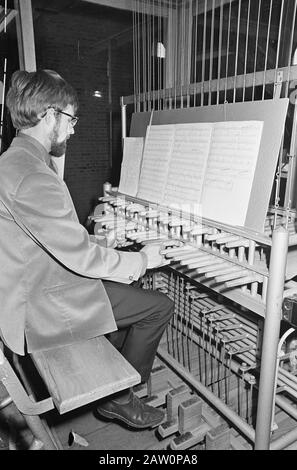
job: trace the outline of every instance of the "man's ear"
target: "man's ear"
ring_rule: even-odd
[[[45,113],[39,113],[41,114],[37,116],[42,120],[44,120],[45,124],[49,126],[51,126],[54,122],[55,118],[54,113],[54,109],[52,108],[48,108]]]

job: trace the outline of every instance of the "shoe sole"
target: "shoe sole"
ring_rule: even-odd
[[[157,426],[158,425],[162,423],[164,418],[161,419],[156,421],[149,424],[143,425],[136,424],[130,421],[124,417],[115,413],[110,412],[103,410],[101,410],[97,409],[98,414],[106,418],[114,420],[118,420],[123,422],[129,426],[133,428],[140,429],[144,429]]]

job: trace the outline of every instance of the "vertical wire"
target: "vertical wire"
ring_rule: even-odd
[[[274,229],[276,228],[277,216],[277,210],[279,207],[280,196],[281,186],[281,181],[282,161],[282,155],[283,143],[283,139],[284,137],[282,135],[282,141],[279,153],[277,170],[275,176],[276,180],[275,199],[275,204],[274,206],[276,210],[275,212],[274,221]]]
[[[142,80],[143,82],[142,71],[142,64],[141,57],[142,57],[141,53],[142,45],[141,24],[141,5],[140,0],[139,0],[138,5],[139,9],[138,14],[138,68],[139,94],[139,109],[141,112],[141,107],[142,105],[141,100]]]
[[[166,85],[167,83],[166,64],[168,52],[168,45],[165,49],[165,56],[163,60],[163,81],[162,79],[163,87],[163,109],[168,109],[166,96],[167,94],[166,89],[167,87]],[[169,8],[167,4],[167,10],[164,8],[165,9],[163,18],[162,23],[163,38],[162,38],[164,46],[164,48],[166,43],[165,40],[165,29],[167,32],[167,36],[168,34],[169,14]],[[165,28],[165,21],[167,24],[167,28]]]
[[[177,0],[175,0],[175,8],[176,12],[174,16],[175,16],[175,29],[174,42],[174,54],[175,52],[174,61],[174,107],[176,110],[177,91],[177,49],[178,31],[177,8]]]
[[[135,98],[136,104],[136,112],[140,111],[138,109],[138,33],[137,16],[138,0],[135,0],[135,30],[134,34],[135,40],[135,88],[136,100]]]
[[[150,110],[150,111],[154,109],[154,59],[155,61],[154,52],[154,19],[155,21],[154,14],[154,0],[150,0],[150,10],[151,14],[150,29],[150,67],[151,87],[150,86],[151,91]]]
[[[176,350],[176,359],[179,363],[180,359],[180,352],[178,338],[179,318],[179,294],[178,284],[179,280],[178,273],[175,277],[174,283],[175,299],[176,310],[175,321],[175,327],[174,338]]]
[[[233,101],[235,104],[236,100],[236,88],[237,84],[238,64],[238,58],[239,46],[240,28],[241,10],[242,4],[242,0],[239,0],[238,12],[237,31],[236,45],[235,62],[234,84],[233,95]]]
[[[144,4],[142,4],[141,15],[141,22],[142,42],[142,69],[143,81],[142,86],[143,84],[142,91],[143,109],[144,113],[147,110],[146,107],[146,66],[145,68],[146,62],[146,46],[145,25],[145,19],[144,8]]]
[[[184,55],[185,49],[185,2],[182,2],[181,21],[181,39],[180,60],[180,107],[183,108],[183,86],[184,80],[185,60],[185,53]]]
[[[160,15],[161,14],[157,13],[157,56],[156,54],[157,60],[157,109],[160,110],[160,85],[161,87],[160,78],[160,61],[161,63],[160,54]]]
[[[162,80],[162,17],[161,15],[162,5],[160,5],[160,13],[158,17],[159,29],[159,33],[160,53],[160,57],[158,58],[159,72],[159,109],[162,109],[162,87],[163,89]]]
[[[150,0],[149,0],[147,16],[148,22],[148,28],[147,26],[148,36],[148,110],[150,113],[151,109],[151,59],[152,55],[151,40],[151,5]]]
[[[206,39],[207,27],[206,29],[207,23],[207,0],[205,0],[204,5],[204,19],[203,42],[202,61],[202,71],[201,90],[201,106],[205,105],[204,104],[204,92],[205,72],[205,68],[206,48]]]
[[[170,86],[171,92],[171,103],[170,101],[171,106],[170,108],[171,110],[174,106],[174,97],[175,77],[175,31],[174,16],[175,18],[174,11],[173,0],[170,0],[171,16],[171,30],[170,28],[171,34],[170,50],[171,56],[171,69],[170,73],[171,83],[170,82],[171,88]]]
[[[244,76],[243,93],[243,97],[242,101],[244,102],[245,101],[246,83],[247,63],[248,48],[249,40],[250,20],[250,14],[251,4],[251,0],[248,0],[248,14],[247,19],[246,38],[245,56],[244,71]]]
[[[141,110],[140,90],[141,88],[141,70],[140,51],[141,40],[140,33],[140,8],[140,4],[138,0],[137,19],[137,30],[138,42],[137,40],[138,48],[137,53],[138,69],[137,73],[138,81],[138,112],[142,111]]]
[[[223,28],[223,0],[221,0],[220,7],[220,12],[219,31],[219,38],[218,57],[218,74],[217,81],[218,79],[217,88],[217,105],[219,104],[220,100],[220,85],[221,73],[222,53],[222,48]]]
[[[165,63],[164,56],[164,52],[163,48],[164,44],[164,25],[163,20],[165,13],[165,4],[161,9],[160,13],[161,17],[160,18],[160,38],[162,46],[162,61],[160,58],[160,80],[161,84],[160,99],[160,103],[161,109],[164,109],[164,97],[163,99],[164,93],[164,61]],[[164,12],[163,10],[164,7]]]
[[[152,59],[152,48],[151,27],[151,20],[152,22],[151,13],[152,10],[151,5],[151,0],[149,0],[148,4],[147,13],[147,65],[148,71],[147,69],[148,83],[148,111],[151,112],[152,88],[152,63],[151,65]]]
[[[211,32],[210,51],[210,56],[209,75],[209,91],[208,104],[211,105],[212,99],[211,85],[213,76],[213,68],[214,38],[214,26],[215,6],[215,0],[213,0],[212,3],[212,11],[211,28]]]
[[[196,4],[195,17],[196,18],[195,31],[194,51],[194,108],[196,105],[197,85],[197,66],[198,62],[197,53],[197,47],[198,27],[198,0],[196,0]]]
[[[136,109],[137,113],[139,111],[138,106],[138,33],[137,14],[137,10],[138,6],[137,4],[138,0],[135,0],[135,46],[135,80],[136,100]]]
[[[289,97],[289,87],[291,71],[291,67],[293,48],[293,44],[295,28],[296,18],[297,4],[297,0],[295,0],[293,18],[292,23],[290,44],[289,55],[288,73],[286,89],[286,96]],[[291,136],[290,149],[290,156],[294,155],[295,150],[296,138],[296,128],[297,124],[296,120],[297,118],[296,113],[297,105],[295,99],[294,106],[293,119]],[[287,202],[287,208],[286,206],[287,214],[291,209],[291,205],[292,201],[290,196],[292,191],[291,190],[293,182],[293,171],[294,165],[289,165],[289,170],[287,178],[287,187],[286,192],[289,196]]]
[[[172,94],[173,82],[172,78],[173,74],[173,60],[172,53],[173,19],[172,0],[169,1],[168,10],[168,20],[167,43],[167,47],[166,60],[167,66],[166,70],[168,70],[170,64],[170,69],[169,74],[165,76],[165,80],[166,88],[168,87],[168,108],[172,110]],[[169,79],[170,77],[170,81],[169,83]],[[170,56],[170,61],[169,59]]]
[[[276,60],[275,69],[275,84],[277,80],[277,71],[279,67],[280,46],[281,42],[282,30],[283,19],[284,5],[284,0],[282,0],[280,16],[279,25],[278,41],[277,46]]]
[[[181,86],[181,93],[182,99],[181,97],[182,109],[184,106],[184,100],[185,96],[184,91],[186,87],[187,63],[186,45],[187,43],[186,32],[187,34],[186,21],[186,2],[182,2],[183,8],[183,20],[182,24],[183,30],[183,51],[182,58],[183,70]]]
[[[136,1],[134,1],[134,6],[132,14],[133,24],[133,79],[134,85],[133,83],[134,89],[134,112],[136,112],[136,55],[135,51],[136,47],[135,28],[136,28],[135,21],[135,13]]]
[[[189,81],[188,85],[189,87],[188,91],[189,95],[189,103],[190,107],[194,106],[194,89],[195,89],[194,85],[195,81],[194,82],[195,54],[195,30],[196,32],[195,25],[195,0],[192,0],[191,5],[191,34],[189,31],[189,44],[191,52],[190,57],[188,68],[189,68]]]
[[[257,25],[256,40],[255,50],[254,67],[253,85],[252,90],[252,101],[254,101],[255,95],[256,78],[257,66],[258,47],[259,37],[260,20],[261,16],[261,4],[262,0],[259,0],[258,11]]]
[[[163,100],[162,96],[163,92],[163,69],[164,59],[162,58],[163,56],[163,44],[164,46],[163,39],[163,24],[162,17],[163,19],[162,13],[162,9],[163,7],[161,5],[160,16],[160,38],[161,48],[160,53],[162,49],[162,52],[160,59],[159,57],[160,65],[160,109],[164,108],[163,107]]]
[[[278,170],[276,176],[277,180],[276,189],[276,196],[275,200],[277,205],[276,208],[278,205],[280,200],[281,182],[282,162],[283,158],[284,138],[284,134],[283,132],[282,138],[279,155],[278,164]],[[278,39],[277,50],[275,68],[275,87],[277,87],[277,71],[279,64],[279,55],[281,39],[282,30],[283,14],[284,0],[282,0],[282,2],[279,23],[279,28]],[[275,222],[276,224],[277,214],[275,214]]]
[[[5,57],[4,60],[3,80],[2,97],[1,115],[0,122],[0,154],[2,150],[3,138],[4,116],[4,109],[5,93],[6,87],[7,67],[7,57]],[[7,31],[7,0],[5,0],[4,9],[4,35],[6,35]]]
[[[152,51],[153,49],[152,58],[153,59],[152,66],[153,84],[153,94],[152,92],[153,98],[153,110],[155,110],[155,55],[156,51],[155,44],[155,17],[154,0],[152,5],[153,21],[153,30],[152,32],[153,36],[153,40]]]
[[[161,89],[162,85],[161,80],[162,82],[161,75],[161,67],[162,63],[161,58],[161,54],[160,55],[159,53],[158,62],[158,83],[159,81],[158,90],[158,108],[160,111],[161,107]],[[161,53],[161,11],[160,14],[158,16],[158,36],[159,48],[159,52]]]
[[[183,330],[184,324],[184,308],[183,304],[184,294],[184,279],[181,277],[179,277],[179,310],[180,326],[180,330],[179,341],[181,348],[181,358],[180,362],[185,366],[185,362],[184,357],[185,359],[184,352],[183,338],[183,334],[184,328]]]
[[[187,349],[188,367],[190,372],[192,372],[192,365],[191,361],[193,358],[193,322],[191,304],[189,292],[189,283],[187,283],[186,290],[186,301],[188,317],[186,328],[187,334]]]
[[[150,7],[149,2],[146,2],[145,15],[145,28],[144,26],[145,34],[145,66],[146,76],[145,81],[146,85],[145,89],[146,89],[145,97],[146,105],[146,111],[149,111],[149,99],[150,95],[149,90],[149,53],[150,49],[149,40],[149,17]]]
[[[192,51],[192,41],[193,19],[193,0],[190,0],[188,7],[189,11],[188,18],[188,43],[187,70],[187,107],[190,107],[190,92],[191,72],[191,58],[193,54]]]
[[[297,103],[295,98],[293,117],[292,129],[290,147],[290,151],[291,159],[294,154],[296,142],[297,122],[297,116],[296,112],[297,108]],[[294,180],[293,176],[293,172],[294,164],[293,166],[292,163],[289,165],[289,169],[287,177],[287,186],[286,193],[287,193],[289,197],[288,197],[286,209],[287,213],[291,210],[291,206],[292,202],[291,197],[293,181]],[[288,219],[287,222],[288,224]]]
[[[269,20],[268,22],[267,37],[266,46],[265,63],[264,68],[263,81],[262,100],[266,99],[265,98],[266,82],[266,77],[267,65],[268,57],[269,43],[271,28],[272,6],[273,0],[270,0]]]
[[[170,274],[170,285],[171,299],[174,303],[174,313],[172,317],[171,318],[170,323],[171,327],[170,331],[171,335],[171,346],[172,356],[175,357],[174,337],[174,330],[176,311],[175,313],[176,308],[175,301],[174,279],[174,274],[172,271]]]
[[[293,18],[292,23],[291,34],[289,50],[288,69],[288,74],[286,88],[286,92],[285,96],[289,97],[289,87],[291,71],[292,57],[293,49],[293,45],[295,29],[296,18],[297,4],[297,0],[295,0]]]
[[[213,322],[210,320],[209,319],[208,326],[209,343],[208,352],[208,357],[209,371],[209,375],[208,379],[209,381],[207,385],[209,385],[213,391],[213,348],[212,339],[214,334],[213,333]]]
[[[159,28],[159,21],[158,8],[158,4],[156,4],[156,11],[155,8],[155,2],[153,2],[154,12],[154,26],[155,24],[154,39],[155,43],[154,48],[154,55],[155,59],[154,61],[154,65],[155,71],[154,69],[155,85],[155,100],[154,98],[155,104],[155,109],[159,110],[159,60],[158,56]]]
[[[233,353],[232,352],[232,347],[230,347],[229,351],[228,349],[229,361],[227,361],[228,365],[227,378],[227,384],[226,382],[227,388],[227,404],[231,403],[230,402],[230,384],[232,372],[231,367]]]
[[[231,20],[232,2],[232,0],[230,0],[229,7],[229,12],[228,27],[227,46],[226,66],[225,89],[224,101],[226,104],[227,100],[227,87],[229,62],[229,56],[230,38]]]

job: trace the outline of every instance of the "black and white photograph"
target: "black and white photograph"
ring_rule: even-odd
[[[297,451],[297,0],[0,0],[0,450],[16,452],[11,456],[39,456],[46,465],[45,453],[24,451],[59,451],[49,456],[63,455],[92,468],[102,465],[133,469],[145,465],[211,465],[223,455],[228,461],[257,458],[259,450],[274,459],[272,451]]]

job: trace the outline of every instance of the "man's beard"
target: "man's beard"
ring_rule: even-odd
[[[67,138],[61,142],[58,142],[58,131],[59,127],[60,126],[56,125],[53,130],[51,136],[51,147],[50,154],[55,157],[60,157],[64,155],[66,151],[67,143]]]

